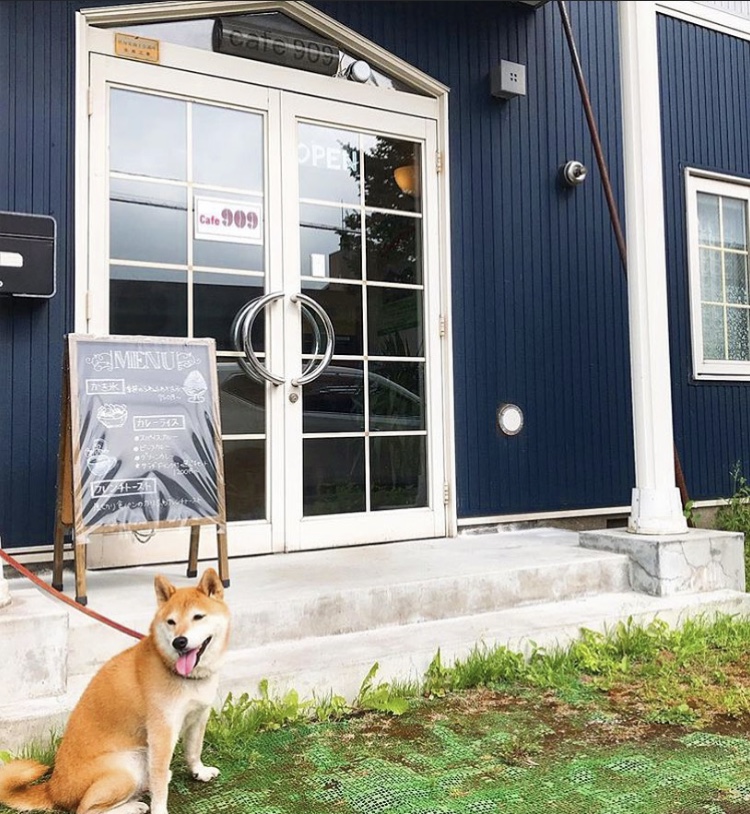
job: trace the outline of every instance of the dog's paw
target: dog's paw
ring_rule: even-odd
[[[194,779],[203,782],[207,782],[217,777],[220,773],[218,768],[206,766],[201,766],[193,771],[192,775]]]
[[[149,805],[143,802],[132,801],[117,808],[118,814],[146,814],[149,810]]]

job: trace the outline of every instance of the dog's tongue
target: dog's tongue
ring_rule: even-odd
[[[180,655],[175,666],[177,673],[184,677],[188,677],[194,668],[196,664],[198,656],[198,648],[187,651]]]

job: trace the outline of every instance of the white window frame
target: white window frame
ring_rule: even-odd
[[[738,199],[746,202],[748,215],[747,231],[750,251],[750,178],[745,178],[706,172],[688,168],[685,173],[689,282],[693,375],[696,380],[750,381],[750,361],[704,359],[703,339],[700,254],[698,236],[698,193],[705,193]]]

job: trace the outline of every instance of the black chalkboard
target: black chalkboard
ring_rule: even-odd
[[[68,335],[68,349],[74,526],[76,535],[131,529],[148,529],[225,522],[224,482],[214,339],[198,339],[75,335]]]

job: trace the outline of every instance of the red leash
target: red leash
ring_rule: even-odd
[[[31,581],[37,586],[55,598],[96,620],[136,639],[144,639],[144,634],[133,630],[81,605],[50,586],[37,576],[0,548],[0,559],[4,560],[19,573]]]

